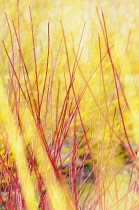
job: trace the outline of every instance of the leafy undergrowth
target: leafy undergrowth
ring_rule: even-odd
[[[126,15],[119,17],[124,11],[125,1],[114,4],[119,10],[114,9],[111,1],[101,2],[102,9],[98,0],[95,5],[88,1],[84,3],[75,2],[74,6],[70,1],[54,1],[53,6],[50,1],[37,1],[27,8],[28,2],[24,4],[17,1],[17,5],[10,1],[9,6],[2,4],[7,11],[5,15],[4,29],[1,34],[2,39],[0,90],[0,203],[0,209],[34,209],[65,210],[80,209],[84,210],[99,209],[114,210],[127,209],[139,209],[138,195],[139,191],[138,174],[139,170],[138,155],[138,121],[139,117],[138,108],[138,59],[137,55],[138,33],[136,26],[138,15],[135,8],[139,4],[129,4],[127,8],[129,15],[134,15],[134,18]],[[9,11],[13,14],[12,18],[8,15]],[[115,17],[111,15],[114,11]]]

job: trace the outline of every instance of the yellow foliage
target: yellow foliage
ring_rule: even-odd
[[[33,185],[29,172],[29,171],[27,167],[27,163],[26,159],[25,150],[22,137],[20,134],[19,128],[16,125],[16,123],[13,115],[8,104],[8,100],[6,95],[5,90],[3,86],[1,78],[0,79],[0,117],[2,125],[2,128],[4,133],[6,132],[8,136],[8,142],[10,149],[13,154],[15,160],[18,173],[19,181],[20,182],[25,201],[28,209],[30,210],[32,209],[37,210],[37,201],[34,188]]]
[[[87,135],[91,149],[95,148],[95,158],[107,159],[105,150],[99,151],[101,145],[108,145],[109,151],[119,142],[119,136],[125,143],[127,140],[121,116],[121,111],[124,121],[125,127],[134,150],[138,150],[139,144],[139,134],[138,130],[139,124],[139,90],[138,73],[139,61],[138,57],[139,41],[139,25],[138,21],[139,17],[139,1],[115,0],[97,0],[91,1],[87,0],[83,1],[77,0],[53,0],[19,1],[9,0],[8,2],[0,0],[0,19],[1,29],[0,40],[4,40],[10,60],[14,59],[14,69],[18,76],[21,72],[20,84],[26,93],[25,81],[23,75],[23,62],[21,58],[20,51],[21,49],[28,72],[32,87],[36,80],[34,59],[31,30],[31,22],[28,8],[30,3],[32,13],[33,21],[37,68],[39,73],[38,82],[40,93],[42,93],[46,68],[48,52],[48,41],[50,41],[48,73],[48,79],[45,87],[50,86],[49,79],[52,83],[52,76],[54,73],[50,104],[48,107],[48,114],[45,126],[47,129],[43,132],[54,133],[56,126],[56,104],[58,96],[58,84],[60,87],[60,94],[58,106],[59,115],[60,113],[67,89],[70,84],[69,70],[72,72],[76,65],[75,79],[69,95],[68,110],[76,104],[75,99],[84,91],[83,97],[79,105],[79,108]],[[24,196],[28,209],[37,209],[37,201],[34,188],[32,182],[27,166],[25,151],[25,146],[30,145],[35,154],[36,161],[47,191],[52,209],[74,209],[74,203],[66,187],[57,181],[48,155],[44,149],[40,139],[40,134],[28,107],[25,103],[22,93],[21,95],[20,114],[22,117],[23,134],[26,142],[23,142],[22,136],[16,124],[15,115],[11,112],[12,108],[9,104],[6,92],[10,93],[9,86],[9,72],[14,72],[5,52],[3,46],[1,46],[0,69],[1,69],[0,82],[0,117],[2,130],[6,132],[10,149],[15,159],[20,181]],[[106,44],[106,33],[104,33],[104,24],[101,13],[101,6],[103,11],[107,29],[110,51],[114,66],[114,70],[116,75],[116,85],[114,78],[113,70]],[[42,122],[44,119],[47,102],[45,95],[41,111]],[[3,13],[6,12],[9,22],[12,34],[12,44],[7,22]],[[81,122],[77,115],[77,129],[82,131]],[[83,131],[77,138],[83,138],[83,146],[85,142],[85,137]],[[34,100],[38,97],[36,89],[33,90]],[[11,98],[11,104],[14,105],[14,94],[12,91]],[[48,37],[48,23],[50,23],[50,37]],[[138,151],[136,167],[139,164],[139,153]],[[15,34],[12,20],[14,21],[16,32]],[[17,36],[22,45],[18,45]],[[60,23],[61,19],[63,27],[63,33]],[[87,146],[79,151],[81,154]],[[15,78],[15,86],[19,87]],[[4,144],[1,136],[0,143]],[[14,49],[14,55],[13,57],[12,46]],[[70,129],[73,130],[73,122]],[[116,88],[117,83],[118,91],[118,95]],[[100,14],[97,14],[97,9]],[[125,97],[128,104],[126,104]],[[81,35],[82,39],[80,44]],[[66,44],[64,41],[65,36]]]

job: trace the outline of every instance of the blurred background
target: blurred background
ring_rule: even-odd
[[[77,113],[75,118],[71,123],[63,144],[61,151],[61,157],[63,161],[63,174],[68,174],[69,163],[71,160],[69,155],[74,144],[76,126],[76,141],[78,142],[77,157],[77,170],[80,166],[85,168],[83,179],[85,179],[92,170],[93,166],[89,148],[90,148],[91,148],[98,171],[101,175],[111,177],[121,169],[116,183],[119,187],[119,192],[124,194],[123,185],[127,189],[132,168],[134,172],[133,177],[137,178],[137,171],[133,169],[133,161],[129,153],[138,153],[138,148],[139,102],[139,84],[138,80],[139,70],[139,61],[138,57],[139,41],[139,2],[136,0],[129,1],[125,0],[120,1],[108,0],[87,0],[83,1],[77,0],[53,0],[53,2],[49,0],[19,1],[9,0],[8,2],[0,0],[0,40],[4,42],[10,57],[12,58],[12,47],[10,33],[8,26],[9,22],[11,33],[13,34],[14,60],[17,71],[22,69],[22,62],[19,62],[19,48],[14,27],[15,26],[21,45],[23,55],[32,85],[35,81],[34,60],[32,42],[31,27],[33,23],[37,65],[39,72],[38,82],[41,93],[43,88],[43,84],[46,67],[46,61],[48,49],[48,37],[50,42],[50,48],[49,69],[48,76],[50,79],[46,86],[52,84],[50,105],[48,109],[47,121],[45,120],[46,108],[46,102],[42,104],[41,117],[43,123],[45,135],[52,150],[55,148],[51,141],[56,130],[58,121],[67,90],[71,82],[69,71],[75,69],[74,82],[75,93],[77,97],[83,94],[82,100],[79,105],[83,126],[79,115]],[[9,72],[12,70],[1,41],[0,46],[0,73],[8,98],[10,96],[9,83]],[[70,111],[75,105],[74,94],[71,90],[68,101],[69,99],[66,115],[67,119]],[[1,155],[4,156],[4,148],[3,137],[1,134]],[[94,177],[93,172],[88,179],[90,184]],[[32,23],[31,20],[29,10],[29,4],[32,12]],[[24,85],[24,78],[21,76],[21,85]],[[21,114],[24,107],[24,101],[21,104]],[[37,90],[34,90],[34,97],[37,98]],[[66,40],[67,52],[64,42],[64,35]],[[109,50],[112,57],[112,63],[109,56]],[[86,138],[89,143],[89,147],[86,143]],[[109,48],[108,50],[107,41],[109,41]],[[102,173],[105,168],[105,175]],[[83,167],[80,165],[84,161]],[[114,75],[115,70],[116,81]],[[124,178],[124,182],[120,181]],[[57,166],[60,167],[60,162]]]

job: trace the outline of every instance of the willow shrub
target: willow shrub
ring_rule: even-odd
[[[139,64],[138,55],[138,16],[139,1],[129,2],[123,1],[83,1],[75,0],[73,5],[71,0],[63,1],[43,1],[36,0],[29,5],[28,1],[23,2],[10,0],[7,4],[1,0],[1,11],[0,21],[2,25],[1,36],[1,50],[0,65],[1,69],[0,88],[0,153],[1,171],[0,175],[1,185],[1,208],[12,209],[111,209],[133,209],[138,208],[138,173],[139,169],[138,156],[138,122],[139,118],[138,107],[138,68]]]

